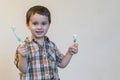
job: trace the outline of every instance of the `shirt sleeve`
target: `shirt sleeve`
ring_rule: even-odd
[[[52,42],[54,46],[55,54],[56,60],[56,64],[59,65],[61,63],[64,56],[59,50],[56,45]]]
[[[15,60],[14,58],[14,63],[18,69],[18,61],[19,63],[18,52],[16,48],[15,58],[14,56]]]

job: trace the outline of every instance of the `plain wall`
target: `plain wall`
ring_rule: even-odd
[[[78,54],[73,56],[71,61],[69,65],[64,69],[59,69],[59,73],[61,78],[61,80],[120,80],[120,0],[1,0],[0,3],[0,57],[0,80],[19,80],[18,69],[15,67],[14,62],[14,57],[15,51],[19,43],[18,43],[11,30],[11,26],[15,25],[17,28],[17,34],[24,40],[26,36],[30,35],[30,33],[26,27],[25,20],[25,15],[27,10],[31,7],[35,5],[43,5],[47,7],[51,11],[52,17],[52,23],[48,33],[49,38],[56,43],[61,52],[65,53],[69,45],[73,44],[73,37],[72,39],[73,34],[78,34],[79,52]]]

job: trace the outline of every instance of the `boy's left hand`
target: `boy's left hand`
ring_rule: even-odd
[[[78,44],[76,43],[74,44],[68,48],[68,53],[72,55],[75,54],[79,53],[78,52]]]

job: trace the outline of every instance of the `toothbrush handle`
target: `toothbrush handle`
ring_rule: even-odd
[[[19,36],[18,38],[18,36],[15,32],[14,34],[16,38],[21,45],[22,41],[20,38]]]

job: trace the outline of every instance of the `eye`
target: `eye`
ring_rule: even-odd
[[[47,22],[43,22],[40,24],[45,25],[47,24]]]
[[[38,25],[40,23],[36,22],[31,23],[34,25]]]

